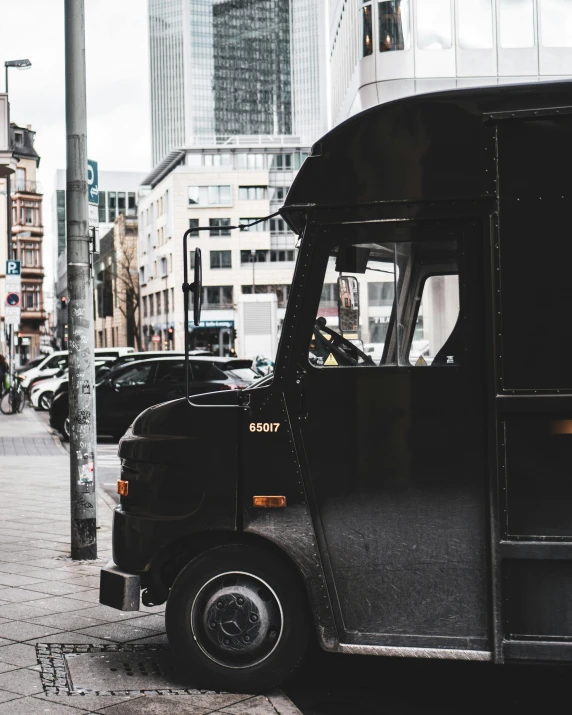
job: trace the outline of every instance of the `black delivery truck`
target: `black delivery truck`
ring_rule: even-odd
[[[199,686],[254,692],[283,681],[297,668],[310,637],[330,652],[490,661],[572,661],[572,83],[556,82],[476,88],[416,96],[377,106],[346,121],[316,143],[293,184],[280,214],[300,237],[298,257],[273,375],[245,389],[189,397],[152,407],[138,417],[120,443],[121,501],[114,514],[113,560],[101,574],[100,602],[119,609],[136,611],[140,604],[166,604],[166,627],[170,643]],[[201,290],[200,256],[197,252],[194,283],[182,286],[198,320]]]

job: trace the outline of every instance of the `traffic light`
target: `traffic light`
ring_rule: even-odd
[[[235,341],[237,338],[237,330],[235,327],[233,330],[233,337]]]
[[[173,341],[174,339],[174,329],[173,327],[169,327],[167,331],[167,336],[169,341]]]

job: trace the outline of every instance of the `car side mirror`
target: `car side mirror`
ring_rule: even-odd
[[[338,276],[338,310],[339,328],[342,335],[354,339],[358,339],[359,321],[359,284],[357,278],[350,276]]]

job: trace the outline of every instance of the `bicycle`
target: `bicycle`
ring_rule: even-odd
[[[0,412],[6,415],[20,413],[23,411],[25,404],[25,394],[20,379],[17,378],[15,382],[10,387],[3,392],[0,401]]]

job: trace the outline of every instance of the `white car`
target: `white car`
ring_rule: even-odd
[[[22,386],[26,390],[36,378],[47,378],[52,376],[61,370],[67,368],[68,362],[68,350],[54,352],[47,356],[35,367],[22,372]],[[117,348],[96,348],[94,351],[96,360],[99,358],[116,358],[134,352],[134,348],[128,347],[119,347]]]
[[[32,389],[30,397],[32,405],[36,410],[49,410],[52,399],[55,392],[62,382],[68,380],[68,369],[66,368],[61,375],[59,372],[56,376],[40,381]]]

